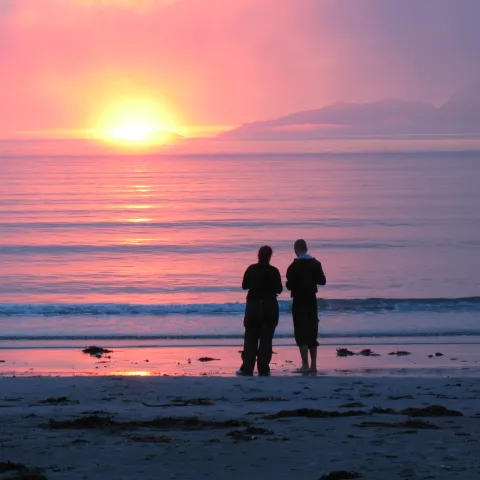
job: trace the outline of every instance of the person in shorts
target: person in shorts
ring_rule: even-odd
[[[302,366],[294,372],[299,373],[313,373],[317,371],[318,323],[319,325],[317,302],[318,285],[326,286],[326,277],[320,262],[308,254],[308,248],[305,240],[299,239],[294,244],[294,250],[297,257],[288,268],[286,275],[287,280],[286,287],[291,292],[292,302],[292,311],[295,339],[300,351]]]

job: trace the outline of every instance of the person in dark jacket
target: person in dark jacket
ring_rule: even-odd
[[[291,291],[292,303],[292,314],[294,327],[295,339],[300,351],[302,366],[295,372],[300,373],[317,372],[317,361],[318,333],[318,318],[317,299],[318,285],[326,285],[326,277],[320,262],[308,254],[308,248],[304,239],[298,239],[293,246],[297,257],[288,268],[286,275],[287,279],[286,288]],[[308,361],[310,352],[310,366]]]
[[[259,375],[270,375],[270,363],[272,356],[272,343],[274,334],[279,318],[279,311],[277,297],[283,289],[280,273],[278,269],[272,266],[270,262],[273,252],[270,246],[262,246],[258,253],[258,263],[249,266],[245,272],[242,284],[243,290],[248,290],[244,321],[245,332],[244,341],[244,349],[242,355],[243,364],[236,374],[243,375],[252,375],[256,362]]]

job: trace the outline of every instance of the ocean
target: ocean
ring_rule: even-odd
[[[217,339],[242,339],[245,292],[240,289],[245,268],[255,261],[258,248],[266,243],[274,248],[273,264],[284,274],[293,257],[292,243],[299,237],[307,239],[311,254],[322,262],[328,282],[319,292],[320,329],[322,338],[459,337],[480,335],[480,154],[471,152],[374,153],[355,154],[145,155],[78,156],[6,155],[0,158],[0,340],[3,347],[23,341],[115,340],[164,341],[171,339],[207,342]],[[287,343],[292,336],[289,294],[280,295],[281,316],[276,336]]]

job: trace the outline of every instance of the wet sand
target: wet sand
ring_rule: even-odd
[[[361,377],[349,378],[332,376],[223,378],[219,377],[102,377],[68,378],[0,378],[0,462],[11,462],[39,469],[47,479],[90,480],[111,479],[225,479],[290,479],[295,478],[318,479],[330,472],[340,470],[354,472],[368,480],[403,479],[475,479],[480,477],[480,460],[477,454],[480,426],[480,378]],[[15,474],[14,465],[1,475],[0,479]]]
[[[99,358],[83,354],[81,349],[89,344],[78,343],[72,348],[64,348],[54,344],[49,347],[35,348],[27,344],[18,344],[19,348],[0,348],[0,376],[77,376],[122,375],[155,376],[169,375],[176,376],[232,376],[240,365],[240,345],[220,346],[179,345],[156,348],[129,345],[128,343],[118,346],[114,343],[105,342],[99,345],[113,351]],[[403,376],[480,376],[480,351],[478,343],[450,344],[433,343],[411,344],[383,344],[323,345],[319,347],[318,376]],[[298,350],[295,346],[275,345],[271,372],[275,376],[288,376],[298,364],[299,358]],[[346,357],[337,357],[337,348],[346,347],[356,353],[369,348],[376,356],[357,355]],[[402,356],[388,355],[398,350],[407,351],[410,355]],[[207,362],[198,361],[203,357],[209,357],[214,360]]]

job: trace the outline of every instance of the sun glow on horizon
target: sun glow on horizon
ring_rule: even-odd
[[[163,144],[171,142],[177,133],[177,128],[174,120],[172,116],[161,108],[156,100],[149,98],[143,98],[139,99],[129,99],[120,101],[107,108],[105,112],[99,118],[94,132],[96,137],[101,140],[109,142],[145,146]]]

